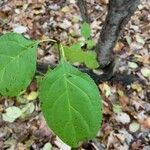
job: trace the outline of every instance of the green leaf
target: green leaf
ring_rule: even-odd
[[[22,35],[15,33],[8,33],[0,37],[0,94],[6,96],[16,96],[20,94],[21,92],[25,90],[31,81],[36,69],[36,49],[38,44],[37,42],[28,40],[23,37],[22,36]]]
[[[79,62],[79,63],[83,63],[89,68],[94,69],[99,67],[99,65],[96,59],[96,53],[93,51],[82,51],[81,49],[77,50],[75,50],[66,46],[63,46],[64,48],[65,57],[72,63]]]
[[[87,43],[87,47],[88,49],[92,49],[96,44],[94,40],[88,40]]]
[[[90,37],[91,33],[91,29],[89,24],[85,22],[81,25],[81,35],[86,39],[88,39]]]
[[[74,44],[69,48],[76,51],[81,50],[81,45],[82,47],[81,43],[78,42]]]
[[[80,141],[88,140],[95,137],[100,127],[102,119],[102,110],[101,98],[99,94],[99,90],[93,80],[86,74],[81,72],[62,59],[59,65],[50,73],[46,74],[46,75],[41,83],[40,92],[40,98],[42,111],[47,122],[49,126],[59,138],[69,145],[73,147],[77,147]]]
[[[11,122],[13,122],[22,115],[22,112],[20,108],[13,106],[11,107],[10,107],[6,109],[6,113],[2,115],[4,121]]]

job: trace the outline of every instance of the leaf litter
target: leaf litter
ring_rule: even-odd
[[[102,128],[97,137],[96,144],[92,141],[85,143],[88,145],[94,145],[94,149],[96,149],[98,144],[104,149],[113,150],[126,150],[130,149],[135,150],[139,149],[148,150],[150,149],[150,119],[149,115],[150,111],[150,49],[149,37],[150,33],[150,9],[149,0],[142,0],[137,11],[123,31],[122,35],[113,51],[120,57],[121,61],[119,65],[118,71],[123,74],[133,74],[145,81],[145,85],[136,82],[125,87],[118,83],[111,84],[107,82],[99,85],[103,99],[103,121]],[[5,2],[0,0],[0,34],[12,31],[23,33],[28,38],[37,39],[41,39],[44,37],[53,38],[57,38],[67,44],[70,33],[73,37],[73,41],[80,39],[80,14],[74,0],[70,0],[66,2],[62,0],[58,1],[44,0],[34,1],[10,0],[12,1],[5,0]],[[37,89],[36,85],[33,85],[20,99],[23,101],[2,97],[0,101],[0,148],[9,149],[13,149],[15,148],[20,150],[25,149],[57,149],[66,148],[47,126],[42,116],[39,105]],[[91,16],[92,37],[97,41],[102,26],[101,25],[105,19],[106,13],[106,6],[109,1],[103,0],[88,0],[88,6]],[[58,55],[54,47],[50,44],[42,44],[38,50],[38,62],[47,62],[55,65],[58,60]],[[82,149],[88,149],[83,146]]]

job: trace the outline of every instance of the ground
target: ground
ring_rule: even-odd
[[[142,150],[150,150],[150,0],[141,0],[141,3],[131,20],[124,29],[114,49],[120,60],[118,67],[117,73],[131,75],[135,75],[144,82],[136,82],[128,84],[117,82],[110,83],[109,81],[98,85],[103,99],[103,120],[102,127],[99,132],[96,139],[83,144],[82,148],[87,149],[99,149],[118,150]],[[56,38],[65,44],[71,36],[73,41],[80,39],[80,27],[81,19],[79,10],[74,0],[57,0],[53,1],[49,0],[2,0],[0,3],[0,33],[1,35],[11,31],[22,33],[25,37],[38,40],[49,38],[53,39]],[[65,145],[50,131],[45,122],[40,109],[37,88],[37,84],[34,79],[31,84],[23,95],[12,99],[4,97],[1,97],[0,104],[0,150],[25,150],[32,149],[36,150],[45,149],[50,146],[54,149],[66,150],[71,149]],[[101,29],[107,12],[107,1],[103,0],[88,0],[89,13],[91,18],[92,38],[97,41]],[[50,43],[44,43],[39,46],[37,53],[38,61],[48,64],[53,65],[58,62],[58,56],[56,51]],[[4,117],[6,113],[6,109],[14,105],[15,111],[23,111],[23,113],[15,118],[11,118]]]

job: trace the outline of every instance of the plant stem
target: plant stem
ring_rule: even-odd
[[[60,48],[59,49],[61,58],[65,59],[66,61],[66,59],[63,46],[64,45],[60,44]]]
[[[44,40],[39,40],[38,43],[47,42],[52,42],[57,44],[59,53],[61,58],[64,58],[66,61],[64,50],[62,44],[61,45],[58,41],[51,39],[46,39]]]

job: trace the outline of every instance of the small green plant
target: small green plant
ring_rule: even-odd
[[[40,83],[39,88],[39,96],[41,105],[41,109],[49,127],[53,130],[55,134],[59,136],[64,142],[73,147],[77,147],[81,141],[84,141],[95,137],[101,125],[102,117],[102,106],[101,99],[98,88],[92,79],[86,74],[81,72],[76,68],[72,66],[69,62],[73,63],[76,62],[84,63],[87,67],[92,68],[97,68],[98,64],[96,60],[96,54],[92,51],[82,51],[82,43],[78,42],[70,46],[63,46],[60,42],[59,47],[59,51],[61,56],[60,61],[56,68],[52,71],[48,71]],[[36,69],[36,51],[38,44],[42,41],[32,41],[25,38],[21,35],[16,33],[8,33],[0,37],[0,94],[3,96],[7,96],[12,97],[20,95],[27,87],[30,83],[35,73]],[[88,24],[84,23],[81,28],[81,33],[85,39],[85,43],[87,44],[89,49],[94,46],[92,40],[89,40],[90,34],[91,33],[90,28]],[[49,41],[55,42],[57,41],[49,39]]]

